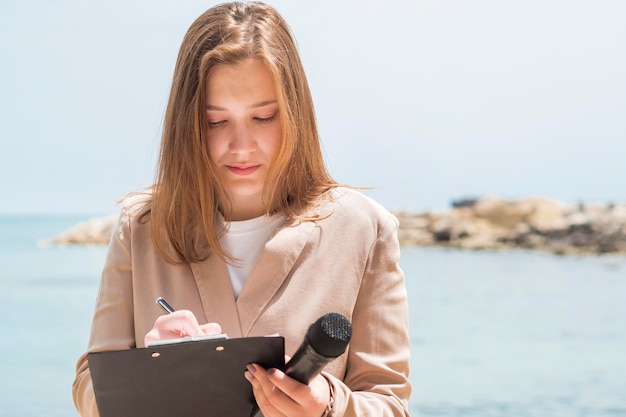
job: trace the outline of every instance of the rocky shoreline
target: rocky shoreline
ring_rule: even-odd
[[[448,213],[417,213],[395,212],[400,221],[399,239],[402,245],[439,246],[476,250],[497,249],[513,249],[517,248],[546,251],[558,254],[626,254],[626,204],[622,203],[615,204],[593,203],[565,204],[544,197],[535,197],[514,201],[493,197],[486,197],[475,200],[466,200],[453,203],[453,207]]]
[[[108,245],[111,236],[119,215],[115,214],[110,216],[93,218],[79,223],[56,237],[51,239],[44,239],[39,242],[39,246],[48,247],[46,246],[65,245]]]
[[[513,249],[518,248],[547,251],[558,254],[626,254],[626,203],[592,203],[566,204],[543,197],[533,197],[515,201],[494,197],[486,197],[478,199],[455,201],[451,210],[443,213],[426,213],[394,212],[400,222],[399,239],[402,246],[440,246],[476,250]],[[41,242],[44,245],[93,244],[107,244],[117,218],[115,214],[109,217],[92,219],[79,224],[55,238]]]

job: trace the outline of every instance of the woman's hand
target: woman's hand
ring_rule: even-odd
[[[330,400],[330,386],[326,378],[318,374],[306,385],[288,376],[283,372],[274,368],[266,370],[257,364],[249,364],[245,376],[252,385],[256,401],[264,417],[279,417],[322,416]]]
[[[199,325],[195,316],[191,311],[185,310],[178,310],[173,313],[161,316],[157,318],[152,329],[147,333],[144,339],[144,346],[153,341],[193,336],[191,337],[218,334],[222,332],[220,324],[214,323],[210,323]]]

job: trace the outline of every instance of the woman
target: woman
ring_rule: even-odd
[[[354,331],[348,350],[305,386],[279,371],[251,364],[245,373],[264,416],[406,416],[410,391],[407,304],[403,273],[398,266],[397,219],[379,205],[352,189],[338,186],[325,171],[311,96],[294,41],[285,22],[273,8],[260,3],[229,3],[211,8],[193,23],[182,42],[165,119],[157,179],[152,191],[127,198],[110,244],[95,309],[88,352],[143,347],[149,341],[224,332],[230,337],[257,336],[278,333],[285,337],[285,352],[291,356],[300,344],[309,325],[329,311],[341,313],[351,321]],[[98,415],[86,355],[79,358],[73,390],[74,402],[82,417]],[[161,295],[180,310],[161,317],[153,301]]]

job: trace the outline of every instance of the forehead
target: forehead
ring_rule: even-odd
[[[208,104],[218,104],[211,102],[215,100],[232,100],[232,99],[249,101],[262,100],[264,101],[276,99],[276,94],[275,83],[271,72],[265,63],[256,59],[248,59],[232,64],[219,64],[212,68],[208,76],[206,93]]]

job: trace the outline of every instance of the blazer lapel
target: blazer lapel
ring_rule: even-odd
[[[243,335],[247,336],[254,323],[283,283],[294,265],[316,226],[316,222],[310,221],[306,222],[298,222],[282,227],[266,245],[259,257],[238,298],[236,303]]]
[[[225,263],[216,256],[212,255],[207,260],[197,263],[192,263],[191,266],[206,317],[207,322],[216,322],[222,326],[222,331],[230,337],[242,337],[242,328],[240,324],[239,316],[228,271]]]

